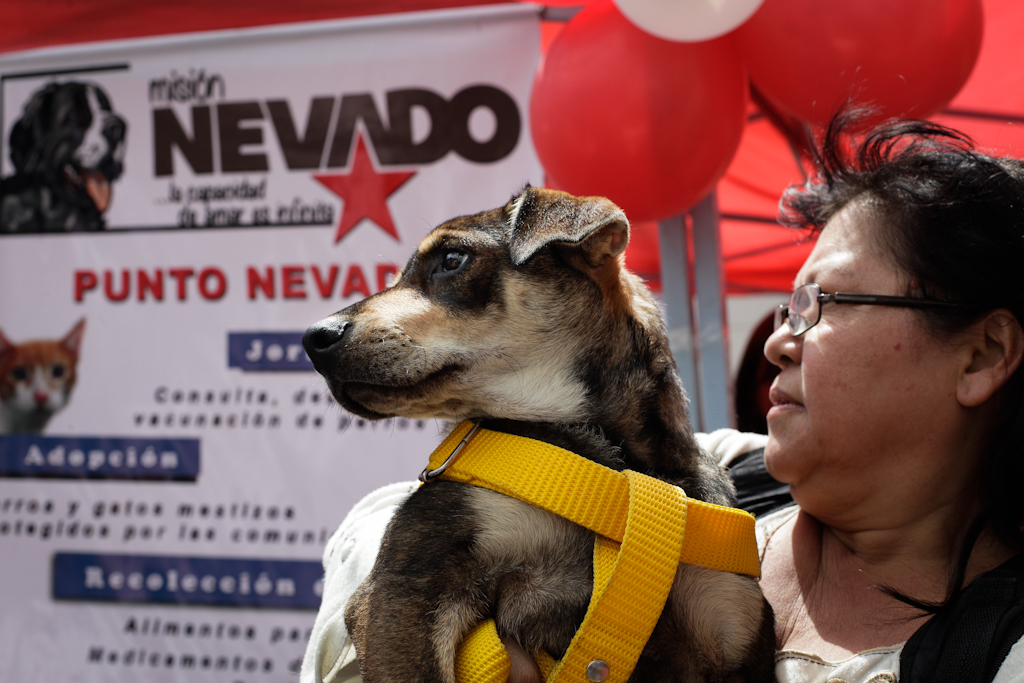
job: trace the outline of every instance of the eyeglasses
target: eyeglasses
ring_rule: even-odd
[[[931,299],[837,292],[833,293],[823,293],[819,285],[811,283],[796,288],[790,298],[789,303],[779,305],[775,312],[775,330],[779,328],[783,322],[789,322],[792,336],[800,336],[816,325],[821,320],[821,305],[827,303],[889,306],[914,308],[962,306],[962,303]]]

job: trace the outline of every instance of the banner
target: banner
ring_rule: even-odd
[[[511,5],[95,44],[0,56],[0,612],[0,680],[287,681],[295,678],[318,604],[324,544],[351,505],[376,486],[416,477],[439,438],[442,424],[397,418],[371,424],[346,413],[334,402],[300,346],[306,326],[385,287],[429,229],[449,218],[499,206],[526,183],[544,182],[528,132],[528,96],[539,53],[538,17],[533,6]]]

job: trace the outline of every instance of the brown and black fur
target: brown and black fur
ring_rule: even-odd
[[[697,445],[686,417],[685,400],[656,303],[642,282],[621,265],[629,228],[624,214],[609,201],[529,187],[502,208],[445,222],[426,237],[391,287],[311,326],[303,339],[307,351],[343,408],[369,419],[397,416],[451,420],[482,419],[484,427],[547,441],[618,470],[633,469],[681,486],[690,497],[728,506],[734,501],[730,480]],[[492,491],[441,480],[419,488],[399,510],[387,530],[374,569],[346,607],[346,623],[356,646],[365,683],[454,682],[454,650],[468,630],[486,616],[495,618],[499,632],[527,648],[561,657],[585,614],[591,593],[593,534],[571,522]],[[772,681],[774,644],[772,613],[752,578],[681,564],[669,601],[630,681]]]

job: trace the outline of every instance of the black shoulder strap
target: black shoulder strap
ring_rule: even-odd
[[[976,579],[959,595],[922,626],[905,644],[900,660],[900,683],[990,683],[1012,647],[1024,634],[1024,555],[1018,555],[996,569]]]
[[[734,482],[737,493],[737,507],[759,517],[793,504],[788,485],[774,480],[768,472],[764,463],[764,447],[738,455],[726,468],[727,473]]]

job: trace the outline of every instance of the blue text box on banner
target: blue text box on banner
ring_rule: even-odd
[[[302,345],[303,332],[228,332],[228,366],[248,371],[313,371],[313,366]]]
[[[72,553],[56,553],[53,562],[53,599],[133,603],[159,603],[300,609],[317,609],[321,602],[323,567],[319,561],[104,554]]]
[[[106,437],[53,437],[29,435],[0,435],[0,477],[77,478],[108,479],[196,481],[200,471],[200,440],[191,438],[153,439]]]

